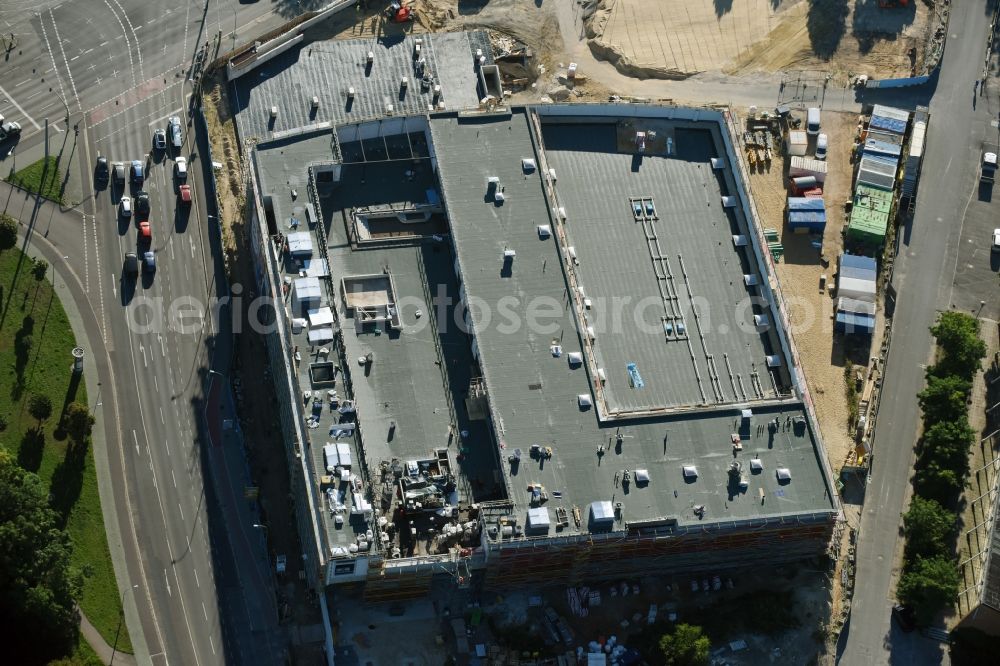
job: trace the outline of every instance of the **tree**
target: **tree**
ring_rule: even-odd
[[[956,529],[956,515],[944,508],[935,500],[914,496],[907,513],[903,516],[907,556],[911,558],[920,557],[931,557],[949,552],[948,541]]]
[[[967,406],[966,402],[971,388],[971,383],[965,379],[953,375],[941,377],[929,374],[926,388],[918,394],[919,403],[924,414],[924,422],[929,425],[943,421],[954,421],[959,419],[967,413]]]
[[[39,426],[52,415],[52,403],[50,398],[43,394],[33,394],[29,403],[29,413],[39,422]]]
[[[701,627],[681,623],[675,626],[673,633],[667,634],[661,637],[659,644],[667,664],[671,666],[697,666],[709,663],[709,653],[711,644],[708,638],[702,634]]]
[[[64,415],[62,426],[73,440],[77,442],[83,442],[90,436],[95,420],[86,405],[76,402],[72,402],[68,406]]]
[[[931,461],[917,470],[914,482],[916,493],[924,497],[933,499],[944,505],[952,504],[962,488],[964,475],[960,476],[955,470],[942,465],[936,461]]]
[[[0,253],[6,250],[13,248],[17,242],[17,221],[6,214],[0,214]]]
[[[939,376],[956,375],[969,381],[981,367],[981,362],[986,354],[986,344],[979,336],[978,320],[967,314],[954,311],[942,312],[936,324],[930,329],[941,349],[941,355],[937,363],[931,369],[931,373]]]
[[[938,422],[927,429],[922,437],[921,457],[922,461],[935,461],[961,472],[963,476],[967,468],[968,462],[967,456],[970,447],[975,440],[975,434],[964,415],[959,420]]]
[[[37,282],[41,282],[46,277],[48,266],[47,262],[41,259],[35,259],[32,264],[31,271],[34,278]]]
[[[955,562],[949,556],[937,556],[932,558],[917,558],[901,576],[897,589],[897,595],[901,601],[914,609],[918,624],[926,625],[931,623],[939,611],[955,602],[958,597],[960,582],[960,574]]]
[[[21,468],[6,451],[0,449],[0,620],[4,629],[4,659],[6,663],[41,664],[65,654],[75,642],[78,622],[74,599],[80,593],[82,582],[80,575],[71,565],[72,541],[65,531],[57,528],[57,517],[48,504],[47,492],[39,477]]]

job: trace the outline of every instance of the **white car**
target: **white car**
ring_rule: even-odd
[[[187,174],[187,162],[185,157],[180,156],[175,159],[175,169],[178,180],[186,180]]]
[[[820,133],[817,137],[815,153],[815,158],[818,160],[825,160],[827,156],[828,146],[828,137],[826,133]]]
[[[12,121],[4,122],[0,119],[1,124],[0,125],[0,141],[16,135],[20,134],[21,126],[17,123]]]
[[[121,216],[125,218],[130,218],[132,214],[132,205],[131,198],[127,196],[123,196],[120,201],[119,211]]]
[[[1000,252],[1000,228],[993,230],[991,252]]]
[[[173,116],[168,119],[168,133],[170,136],[172,146],[176,149],[180,149],[183,145],[181,125],[179,117]]]

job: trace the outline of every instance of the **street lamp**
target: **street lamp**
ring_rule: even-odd
[[[121,598],[118,628],[116,631],[115,641],[111,658],[109,662],[109,666],[113,665],[115,654],[116,654],[118,638],[124,613],[125,596],[128,591],[128,587],[122,591]],[[139,588],[138,584],[134,584],[131,589],[136,590]]]

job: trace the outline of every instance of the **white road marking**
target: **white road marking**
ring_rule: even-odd
[[[69,59],[69,62],[73,62],[74,61],[80,57],[80,54]]]
[[[71,86],[72,91],[77,103],[78,108],[82,111],[82,105],[81,105],[71,70],[63,47],[63,43],[60,39],[59,34],[58,27],[55,20],[54,14],[51,8],[49,12],[52,23],[64,62],[66,63],[66,70]]]
[[[0,91],[11,103],[36,129],[41,130],[42,128],[17,102],[1,85],[0,87]]]
[[[160,407],[159,410],[161,424],[165,424],[165,420],[163,414],[162,407]]]
[[[16,88],[28,82],[34,80],[32,79],[27,79],[19,83],[15,84],[14,88]]]
[[[118,15],[114,10],[108,0],[105,0],[105,3],[109,9],[114,15],[119,24],[128,47],[127,49],[130,62],[130,67],[132,78],[132,84],[134,88],[137,84],[135,73],[135,67],[132,52],[131,43],[129,40],[127,32],[124,25]],[[117,70],[113,75],[117,76]]]
[[[55,57],[50,45],[45,28],[44,21],[39,14],[39,21],[48,53],[49,53],[52,64],[52,70],[55,74],[60,90],[60,95],[61,99],[65,100],[65,90],[60,76],[56,67]],[[42,129],[33,121],[37,129]]]
[[[173,469],[171,469],[171,476],[174,488],[175,487],[176,489],[177,486],[175,477]]]
[[[206,608],[204,602],[202,602],[202,606],[203,614],[205,618],[206,621],[208,621],[208,617]]]
[[[144,367],[148,367],[148,360],[147,362],[145,347],[140,342],[140,351],[142,355],[144,363]],[[155,379],[155,374],[154,377]]]
[[[143,71],[142,51],[136,33],[137,29],[132,26],[132,23],[126,11],[118,0],[113,0],[121,12],[132,33],[133,39],[135,42],[135,46],[138,62],[141,80],[144,81],[145,77]]]
[[[136,430],[132,428],[132,432],[136,450],[138,455],[140,451],[138,442],[137,437]]]
[[[193,569],[194,578],[196,583],[196,587],[200,587],[200,583],[198,575],[196,569]]]
[[[193,239],[193,235],[189,235],[189,238],[191,254],[192,259],[196,258],[195,257],[195,250],[196,252],[195,244]]]
[[[110,42],[106,40],[107,41],[102,42],[99,46],[99,47],[103,47],[107,45]]]
[[[154,373],[153,377],[154,383],[154,387],[157,392],[159,391],[158,385],[158,381],[156,376]]]
[[[107,320],[104,302],[104,291],[98,288],[101,313],[101,319],[102,337],[107,342]],[[95,250],[95,266],[100,266],[100,249],[97,237],[97,225],[96,216],[92,216],[93,239]],[[115,289],[115,296],[117,300],[117,293]]]
[[[209,636],[210,646],[213,654],[216,654],[216,650],[214,645],[214,641],[212,639],[211,635]]]
[[[111,275],[113,292],[116,298],[117,298],[117,286],[118,276],[116,276],[113,272]]]
[[[182,521],[186,520],[185,519],[184,515],[183,510],[180,503],[178,501],[178,507]]]
[[[172,589],[169,582],[169,577],[168,573],[166,569],[164,569],[164,574],[167,590],[169,596],[172,596]]]

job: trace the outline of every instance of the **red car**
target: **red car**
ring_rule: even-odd
[[[186,184],[179,185],[179,195],[180,199],[183,204],[188,205],[191,203],[191,192],[190,185]]]
[[[150,243],[152,238],[151,227],[150,223],[147,221],[143,221],[139,223],[139,241],[142,243]]]

